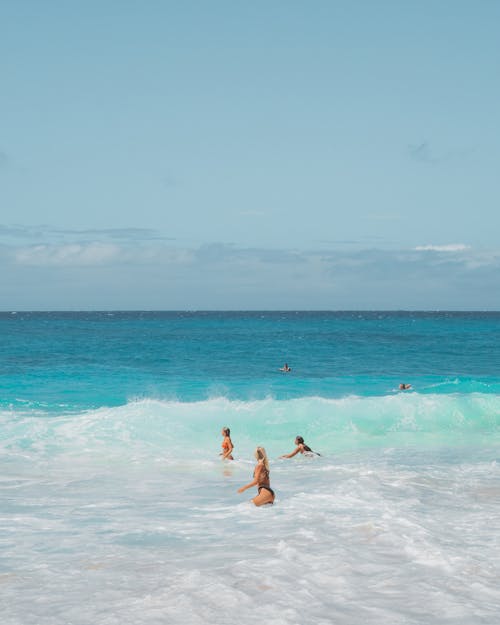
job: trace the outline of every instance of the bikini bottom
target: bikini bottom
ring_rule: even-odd
[[[259,486],[258,488],[258,492],[260,495],[261,490],[264,489],[270,492],[274,499],[275,496],[275,494],[274,492],[270,487],[264,486]]]

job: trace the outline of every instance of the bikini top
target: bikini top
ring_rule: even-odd
[[[260,473],[259,478],[258,486],[264,485],[265,486],[269,486],[270,482],[269,472],[265,467],[264,465],[261,465],[263,468]],[[255,478],[256,469],[254,472],[253,477]]]

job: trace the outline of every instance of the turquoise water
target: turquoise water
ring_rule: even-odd
[[[0,565],[0,592],[4,598],[3,624],[21,625],[108,623],[230,623],[237,608],[239,623],[252,623],[256,617],[270,624],[374,623],[415,624],[497,622],[500,599],[497,582],[500,571],[500,313],[304,312],[199,313],[195,312],[33,313],[0,313],[2,345],[0,365],[0,541],[4,556]],[[265,445],[271,460],[271,481],[278,495],[273,508],[255,509],[236,489],[251,480],[255,445]],[[322,457],[284,460],[278,456],[292,450],[295,435],[301,435]],[[222,425],[231,427],[236,461],[222,464],[219,458]],[[399,382],[412,383],[411,391],[399,392]],[[278,371],[286,361],[293,368],[289,374]],[[222,595],[230,610],[220,611]]]
[[[50,410],[95,408],[102,405],[118,406],[138,398],[175,399],[184,402],[205,400],[217,396],[246,401],[271,397],[278,400],[315,396],[337,398],[352,394],[363,396],[386,395],[394,391],[400,381],[409,381],[420,394],[481,393],[498,393],[500,389],[500,314],[494,313],[257,313],[4,313],[0,315],[0,329],[2,338],[1,393],[3,406],[46,405]],[[278,370],[286,360],[292,368],[291,374],[283,375]]]

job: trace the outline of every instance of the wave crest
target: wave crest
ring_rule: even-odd
[[[328,399],[317,397],[283,400],[233,401],[223,397],[191,403],[147,399],[129,402],[125,405],[55,416],[39,410],[35,412],[5,411],[0,412],[1,434],[0,444],[5,453],[19,451],[48,454],[129,454],[134,453],[170,456],[215,453],[220,445],[221,426],[230,426],[236,449],[250,450],[255,444],[263,444],[278,454],[293,446],[294,437],[301,434],[313,448],[326,453],[337,453],[341,450],[370,446],[390,447],[394,446],[438,444],[449,445],[470,441],[476,437],[486,437],[490,443],[500,434],[500,396],[488,394],[446,395],[424,395],[410,393],[376,397],[351,396],[339,399]]]

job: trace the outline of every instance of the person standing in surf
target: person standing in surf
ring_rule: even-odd
[[[304,443],[303,437],[297,435],[295,442],[296,447],[294,451],[288,454],[280,456],[280,458],[290,458],[294,456],[299,453],[303,454],[307,456],[311,456],[314,454],[320,456],[321,454],[312,450],[309,446]]]
[[[230,437],[230,429],[227,427],[223,427],[221,433],[223,437],[222,447],[222,451],[220,454],[223,460],[233,460],[232,452],[234,448],[232,441]]]
[[[248,484],[239,488],[237,493],[241,493],[254,486],[257,486],[258,490],[258,494],[251,500],[255,506],[260,506],[274,503],[275,495],[274,491],[270,487],[270,475],[269,463],[265,449],[259,446],[256,449],[254,454],[257,461],[253,476],[253,480]]]

